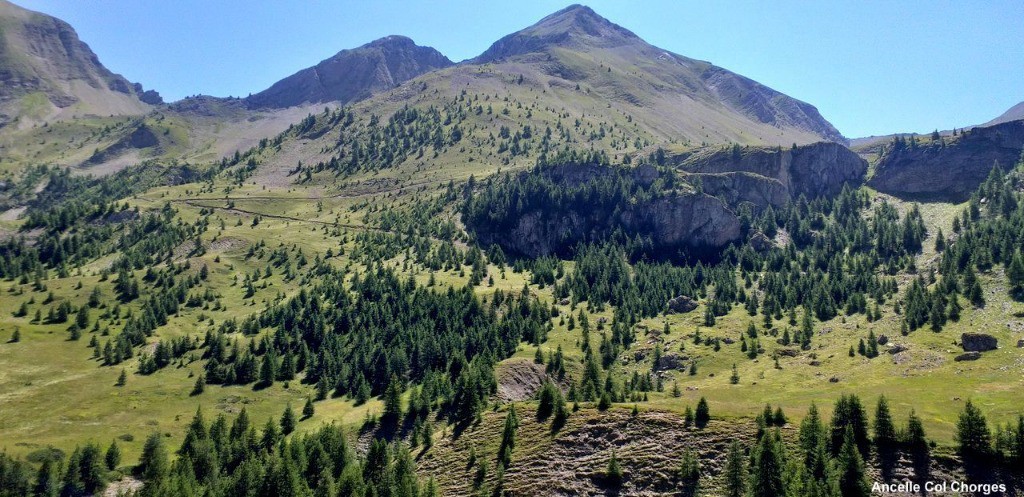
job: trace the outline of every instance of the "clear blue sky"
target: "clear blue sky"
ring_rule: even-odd
[[[586,3],[602,15],[632,31],[656,46],[730,69],[814,105],[849,138],[902,131],[925,132],[986,122],[1024,99],[1024,3],[1020,0],[950,1],[671,1],[616,2],[603,0]],[[71,23],[107,67],[162,93],[168,101],[199,93],[221,96],[242,96],[264,89],[277,80],[334,54],[389,34],[407,35],[421,45],[433,46],[455,61],[475,56],[500,37],[531,24],[569,3],[550,1],[483,2],[463,0],[429,2],[405,1],[149,0],[16,0],[20,5],[59,17]]]

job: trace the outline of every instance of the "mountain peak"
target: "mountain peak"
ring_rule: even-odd
[[[143,102],[160,103],[156,92],[144,92],[139,84],[134,84],[103,66],[96,55],[68,23],[54,17],[22,8],[4,0],[0,0],[0,126],[9,119],[21,117],[35,121],[45,121],[60,114],[66,109],[68,114],[81,113],[131,115],[143,113],[148,109]],[[48,105],[34,106],[32,112],[25,112],[21,99],[34,94],[44,95]]]
[[[416,46],[415,42],[410,38],[402,35],[388,35],[367,43],[359,48],[376,47],[409,46]]]
[[[453,65],[449,59],[433,48],[416,45],[412,39],[398,35],[389,35],[356,48],[343,50],[314,66],[302,70],[276,83],[269,88],[248,98],[247,103],[258,108],[283,108],[309,103],[338,102],[345,104],[365,98],[376,92],[392,88],[423,73]]]
[[[574,47],[598,47],[605,48],[643,41],[633,33],[601,16],[589,7],[582,5],[574,4],[545,17],[532,26],[506,36],[496,42],[486,51],[473,61],[477,63],[491,62],[529,53],[542,52],[553,46]]]

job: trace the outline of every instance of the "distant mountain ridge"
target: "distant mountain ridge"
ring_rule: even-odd
[[[389,89],[426,72],[453,65],[449,59],[433,48],[419,46],[407,37],[394,35],[379,39],[355,49],[344,50],[312,67],[304,69],[279,81],[267,89],[247,98],[247,103],[258,108],[274,107],[279,108],[290,107],[306,103],[338,102],[345,104],[365,98],[378,91]]]
[[[999,116],[992,120],[982,125],[983,126],[989,126],[1024,119],[1024,101],[1023,101],[1015,105]]]
[[[68,23],[56,18],[19,7],[5,0],[0,0],[0,124],[22,117],[40,120],[62,114],[133,115],[145,113],[149,105],[163,102],[155,91],[144,91],[141,85],[133,83],[104,67],[97,56]]]
[[[602,17],[587,6],[572,5],[542,19],[534,25],[501,38],[479,56],[467,62],[473,64],[531,62],[542,66],[551,74],[573,81],[600,79],[599,70],[611,71],[616,68],[629,75],[633,62],[647,73],[627,84],[620,80],[614,93],[637,102],[645,100],[637,93],[642,89],[664,94],[668,97],[691,99],[719,110],[739,114],[755,123],[782,128],[792,128],[817,135],[823,140],[847,143],[846,138],[811,105],[783,94],[745,77],[703,61],[692,59],[652,46],[630,31]],[[588,55],[602,67],[578,67],[578,60],[565,60],[583,54]]]

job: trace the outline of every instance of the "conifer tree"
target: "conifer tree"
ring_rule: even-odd
[[[297,425],[297,421],[295,413],[289,401],[280,419],[280,426],[282,434],[287,435],[293,432]]]
[[[311,418],[315,413],[315,407],[311,398],[307,396],[305,404],[302,411],[302,417],[305,419]]]
[[[618,460],[616,452],[613,450],[605,472],[605,480],[608,486],[612,488],[617,488],[621,487],[624,479],[623,471]]]
[[[915,412],[911,411],[908,420],[905,443],[914,471],[915,480],[919,482],[927,481],[930,477],[931,458],[930,451],[930,447],[926,437],[922,422]]]
[[[739,442],[734,440],[730,445],[727,457],[724,474],[725,482],[725,497],[743,497],[746,495],[747,483],[747,462],[740,445]]]
[[[784,467],[781,444],[774,433],[762,436],[755,451],[754,463],[751,477],[750,490],[751,497],[776,497],[784,495],[783,471]]]
[[[697,428],[702,429],[706,427],[711,417],[708,403],[703,395],[698,402],[695,412],[694,418],[694,422]]]
[[[846,425],[843,442],[838,459],[838,471],[839,487],[842,497],[867,497],[870,493],[870,488],[866,480],[864,463],[856,442],[852,425]]]
[[[121,451],[115,439],[108,448],[105,455],[105,464],[108,470],[113,471],[118,467],[121,461]]]
[[[699,492],[701,471],[698,456],[692,451],[688,449],[684,451],[681,461],[678,475],[680,483],[680,492],[683,496],[692,497],[696,496]]]
[[[879,465],[883,478],[888,481],[891,477],[898,458],[898,448],[899,443],[895,427],[889,409],[887,400],[885,396],[880,396],[876,407],[873,431],[873,441],[879,461]]]
[[[497,458],[499,466],[507,468],[511,462],[512,452],[515,446],[515,437],[519,422],[514,405],[512,405],[506,417],[503,430],[501,444],[500,444]]]
[[[987,421],[982,413],[969,399],[958,419],[955,435],[957,446],[957,452],[963,462],[966,474],[973,482],[982,479],[992,470],[990,466],[992,455],[991,433],[988,428]]]

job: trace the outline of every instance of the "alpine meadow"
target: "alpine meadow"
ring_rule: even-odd
[[[1020,495],[1024,492],[1024,115],[1019,104],[991,123],[849,140],[814,107],[724,68],[656,47],[585,6],[572,5],[498,40],[478,56],[459,62],[397,34],[340,52],[246,97],[191,96],[172,102],[108,69],[68,23],[0,0],[0,496],[255,497],[625,495],[857,497],[875,494]]]

